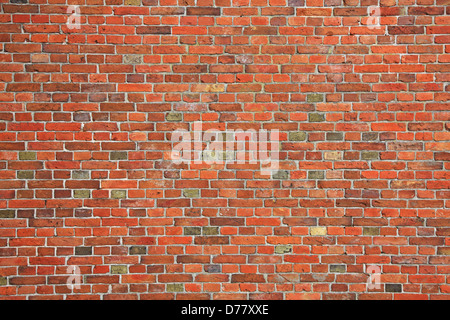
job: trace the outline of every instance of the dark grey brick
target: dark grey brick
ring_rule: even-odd
[[[388,292],[402,292],[402,284],[386,284],[385,287],[385,291]]]
[[[330,272],[335,273],[345,273],[346,271],[346,266],[344,265],[330,265]]]
[[[342,141],[344,138],[344,136],[342,132],[330,132],[326,134],[326,139],[332,141]]]
[[[205,271],[208,273],[220,273],[221,271],[221,266],[219,265],[209,265],[205,266]]]
[[[74,121],[90,121],[91,119],[90,114],[86,113],[75,113],[73,116]]]
[[[75,255],[92,255],[92,247],[76,247],[75,250]]]

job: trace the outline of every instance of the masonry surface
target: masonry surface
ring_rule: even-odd
[[[450,299],[450,163],[450,0],[439,0],[88,0],[84,1],[0,0],[0,299]],[[173,163],[171,156],[174,144],[171,138],[176,129],[191,132],[194,122],[201,122],[205,130],[280,130],[279,170],[268,176],[260,174],[259,164],[201,163]],[[378,270],[379,287],[368,289],[369,269]],[[75,276],[78,268],[80,285],[77,289],[66,284]]]

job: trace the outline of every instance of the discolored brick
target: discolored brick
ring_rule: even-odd
[[[126,199],[127,197],[127,191],[125,190],[112,190],[111,193],[111,198],[118,199]]]
[[[89,179],[90,177],[89,171],[73,171],[72,174],[72,178],[78,180]]]
[[[310,230],[310,234],[313,236],[322,236],[327,235],[327,228],[325,227],[311,227]]]
[[[344,134],[340,132],[330,132],[326,134],[326,139],[330,141],[342,141],[344,138]]]
[[[321,94],[309,94],[307,97],[307,101],[310,102],[323,102],[324,98],[325,97]]]
[[[380,235],[380,228],[378,227],[364,227],[363,230],[363,235],[375,236]]]
[[[184,285],[180,283],[175,283],[177,284],[167,284],[166,287],[166,291],[169,292],[183,292],[184,290]]]
[[[278,254],[282,254],[291,253],[292,251],[292,245],[279,245],[275,247],[275,253]]]
[[[290,132],[289,135],[289,140],[292,141],[305,141],[307,137],[307,134],[304,132]]]
[[[111,267],[111,274],[127,274],[128,270],[127,266],[123,265],[114,265],[112,266]]]
[[[325,173],[322,171],[309,171],[308,174],[308,179],[324,179],[325,177]]]
[[[17,178],[20,179],[26,179],[24,180],[34,179],[34,171],[18,171],[17,174]]]
[[[75,255],[84,255],[82,256],[88,255],[92,255],[93,253],[93,248],[91,247],[76,247],[75,250]]]
[[[141,0],[124,0],[124,5],[136,6],[140,6],[141,4]]]
[[[184,234],[187,235],[201,235],[202,231],[201,227],[185,227],[184,230]]]
[[[127,152],[111,152],[110,155],[110,159],[113,160],[126,160],[128,159],[128,155]]]
[[[90,191],[88,190],[74,190],[74,194],[73,192],[74,198],[90,198]]]
[[[388,292],[402,292],[402,284],[385,284],[385,291]]]
[[[361,159],[364,160],[375,160],[379,159],[379,153],[377,152],[362,152],[361,155]]]
[[[1,219],[10,218],[15,218],[16,214],[14,210],[0,210],[0,217]]]
[[[273,173],[272,178],[274,179],[285,180],[289,178],[289,172],[287,171],[278,171],[275,173]]]
[[[0,277],[0,286],[6,286],[8,284],[8,280],[7,277]]]
[[[147,250],[145,246],[133,246],[129,248],[130,255],[141,255],[146,254]]]
[[[330,265],[330,272],[333,273],[345,273],[346,271],[346,266],[344,265]]]
[[[184,192],[183,193],[184,197],[189,198],[198,198],[200,195],[200,190],[198,189],[186,189],[182,191]]]
[[[37,159],[37,155],[36,152],[19,152],[19,160],[35,160]]]
[[[124,63],[129,64],[142,64],[143,62],[143,56],[141,55],[134,55],[130,54],[128,55],[124,55]]]
[[[184,116],[180,113],[168,113],[166,117],[167,122],[168,121],[172,121],[175,122],[182,121],[183,117]]]
[[[219,228],[217,227],[203,227],[202,230],[202,235],[218,235],[219,233]]]
[[[309,122],[324,122],[325,120],[325,115],[321,114],[309,114]]]

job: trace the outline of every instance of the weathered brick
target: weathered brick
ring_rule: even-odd
[[[325,120],[325,115],[321,114],[309,114],[309,122],[324,122]]]
[[[129,252],[130,250],[130,255],[141,255],[146,254],[147,250],[145,246],[131,246]]]
[[[183,114],[181,113],[168,113],[166,117],[167,122],[168,121],[172,121],[175,122],[182,121],[183,117]]]
[[[221,271],[221,266],[219,265],[209,265],[205,266],[205,271],[209,273],[220,273]]]
[[[127,152],[111,152],[110,155],[110,160],[126,160],[128,159],[128,155]]]
[[[142,55],[138,55],[128,54],[129,55],[124,55],[123,60],[124,58],[124,63],[129,64],[142,64],[143,62],[143,57]]]
[[[6,286],[8,284],[8,280],[7,277],[0,277],[0,286]]]
[[[324,96],[321,94],[309,94],[307,97],[307,101],[310,102],[322,102],[324,100]]]
[[[333,151],[335,152],[324,152],[324,159],[327,160],[338,160],[342,159],[342,153],[337,151]]]
[[[330,265],[330,272],[333,273],[345,273],[346,271],[346,266],[344,265]]]
[[[278,171],[272,175],[273,180],[274,179],[285,180],[289,178],[289,172],[287,171]]]
[[[289,140],[292,141],[305,141],[307,137],[307,136],[306,132],[290,132],[289,135]]]
[[[183,193],[184,197],[189,198],[198,198],[200,195],[200,190],[198,189],[186,189],[182,191],[184,192]]]
[[[19,160],[35,160],[37,159],[37,155],[36,152],[19,152]]]
[[[90,191],[88,190],[74,190],[74,198],[90,198]]]
[[[184,285],[180,283],[175,283],[173,284],[167,284],[166,287],[166,291],[169,292],[183,292],[184,290]]]
[[[310,230],[310,234],[314,236],[322,236],[327,235],[327,228],[325,227],[311,227]]]
[[[374,141],[378,140],[378,133],[374,132],[364,132],[362,135],[362,140],[365,141]]]
[[[385,284],[385,291],[388,292],[402,292],[402,284]]]
[[[275,247],[275,253],[278,254],[282,254],[291,253],[292,251],[292,245],[279,245]]]
[[[0,217],[1,219],[10,218],[15,218],[16,213],[15,212],[14,210],[0,210]]]
[[[309,171],[308,174],[308,179],[324,179],[325,177],[325,173],[322,171]]]
[[[163,35],[172,33],[172,31],[171,27],[167,26],[140,26],[136,28],[136,33],[139,34],[150,34],[154,35],[161,34]]]
[[[186,9],[186,13],[189,17],[189,15],[208,16],[219,16],[221,11],[220,12],[220,8],[210,7],[189,7]]]
[[[141,0],[124,0],[124,5],[136,6],[140,6],[141,4]]]
[[[83,121],[81,122],[90,121],[91,119],[91,115],[88,113],[74,113],[73,118],[74,121]]]
[[[330,132],[326,134],[326,139],[332,141],[340,141],[344,139],[344,134],[340,132]]]
[[[114,265],[112,266],[111,267],[111,274],[127,274],[128,270],[127,266],[123,265]]]
[[[17,174],[17,178],[20,179],[26,179],[26,180],[30,179],[34,179],[34,171],[18,171]]]
[[[205,235],[218,235],[219,233],[219,228],[217,227],[203,227],[202,230],[202,234]]]
[[[125,190],[112,190],[111,193],[111,198],[118,199],[126,199],[127,197],[127,191]]]
[[[73,171],[72,176],[72,178],[76,180],[89,179],[89,171]]]
[[[185,227],[184,230],[184,234],[187,235],[200,235],[202,231],[201,227]]]
[[[361,155],[361,159],[364,160],[375,160],[379,159],[379,153],[377,152],[362,152]]]
[[[380,228],[378,227],[364,227],[363,230],[363,235],[375,236],[380,235]]]
[[[75,250],[75,255],[92,255],[93,253],[93,248],[91,247],[76,247]]]

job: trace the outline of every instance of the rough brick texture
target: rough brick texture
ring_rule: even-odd
[[[79,1],[80,29],[68,27],[72,12],[66,9],[75,1],[0,0],[0,297],[8,299],[390,299],[450,299],[450,163],[450,2],[446,0],[198,0],[155,0]],[[210,129],[280,130],[280,170],[271,176],[263,176],[254,164],[175,164],[171,159],[171,134],[178,129],[190,130],[197,120]],[[82,278],[79,288],[68,288],[69,266],[78,267]],[[380,288],[367,287],[370,266],[380,267]],[[370,13],[369,6],[379,6],[379,20]]]

